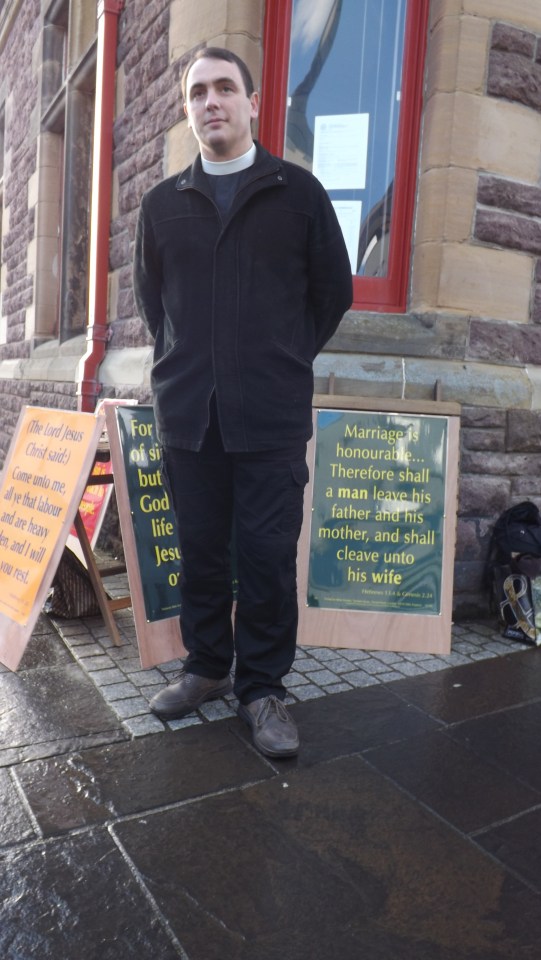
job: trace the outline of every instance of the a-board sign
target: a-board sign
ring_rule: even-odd
[[[300,643],[417,652],[448,653],[451,639],[452,575],[455,537],[458,454],[458,405],[433,402],[375,401],[354,398],[322,397],[314,410],[314,435],[309,448],[311,479],[305,502],[305,516],[301,538],[299,564]]]
[[[92,484],[86,487],[79,505],[79,514],[82,520],[90,546],[94,548],[97,542],[113,489],[112,484],[107,482],[101,483],[95,482],[102,477],[106,478],[112,474],[112,465],[110,460],[101,460],[97,459],[91,472]],[[72,526],[66,541],[66,546],[77,555],[84,566],[86,563],[85,556],[74,526]]]
[[[108,404],[105,409],[118,509],[140,656],[143,667],[149,667],[184,656],[186,652],[182,644],[179,621],[180,602],[178,585],[180,569],[180,556],[175,522],[169,495],[163,483],[160,448],[157,439],[153,408],[146,405]]]
[[[0,486],[0,662],[16,671],[48,593],[92,466],[98,441],[104,425],[103,416],[27,406],[21,412],[8,453]]]

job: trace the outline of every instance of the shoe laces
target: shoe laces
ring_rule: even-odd
[[[179,670],[171,673],[167,677],[169,683],[177,682],[183,680],[190,682],[190,678],[194,675],[186,672],[184,667]]]
[[[275,712],[276,716],[282,722],[289,722],[289,716],[286,708],[280,699],[273,695],[270,695],[265,698],[263,703],[256,718],[256,723],[259,727],[266,721],[270,713]]]

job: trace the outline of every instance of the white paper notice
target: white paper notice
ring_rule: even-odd
[[[364,189],[366,184],[367,153],[368,147],[369,114],[352,114],[348,115],[316,116],[315,121],[313,165],[313,172],[327,190],[344,189]]]
[[[362,201],[331,201],[343,233],[350,260],[353,275],[357,274],[357,266],[362,207]]]

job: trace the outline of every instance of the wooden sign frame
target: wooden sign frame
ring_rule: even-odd
[[[313,402],[314,412],[314,435],[309,444],[307,457],[310,470],[310,481],[305,493],[304,521],[299,544],[298,575],[299,617],[298,642],[306,645],[392,651],[449,654],[451,642],[453,571],[456,525],[456,511],[458,480],[460,408],[459,404],[434,401],[413,401],[343,396],[316,395]],[[333,609],[308,605],[308,586],[311,540],[311,521],[313,509],[315,457],[317,440],[317,414],[320,410],[397,415],[417,415],[421,417],[445,417],[447,424],[447,445],[441,579],[441,604],[437,615],[418,612],[386,611],[363,609]]]
[[[97,445],[104,426],[104,418],[98,415],[47,408],[26,406],[21,410],[2,474],[0,489],[0,583],[1,598],[0,621],[0,661],[13,671],[17,669],[47,596],[59,563],[94,461]]]
[[[134,511],[131,503],[117,414],[118,409],[127,410],[131,408],[125,404],[109,402],[104,406],[115,484],[115,489],[131,598],[141,663],[144,669],[187,656],[182,640],[178,615],[152,620],[147,619],[144,595],[144,588],[140,566],[134,524]]]

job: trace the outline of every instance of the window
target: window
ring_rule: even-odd
[[[267,4],[260,138],[275,153],[311,169],[326,187],[344,232],[354,275],[354,308],[398,312],[406,309],[426,38],[429,0],[278,0]]]
[[[42,269],[46,264],[49,279],[41,299],[36,295],[36,336],[57,336],[63,341],[85,331],[86,320],[92,143],[95,90],[96,52],[96,5],[82,0],[52,0],[45,13],[43,33],[43,63],[41,97],[40,165],[43,175],[40,181],[46,186],[47,196],[40,192],[40,215],[46,222],[40,224]],[[55,304],[51,303],[51,272],[59,277],[55,290]]]

